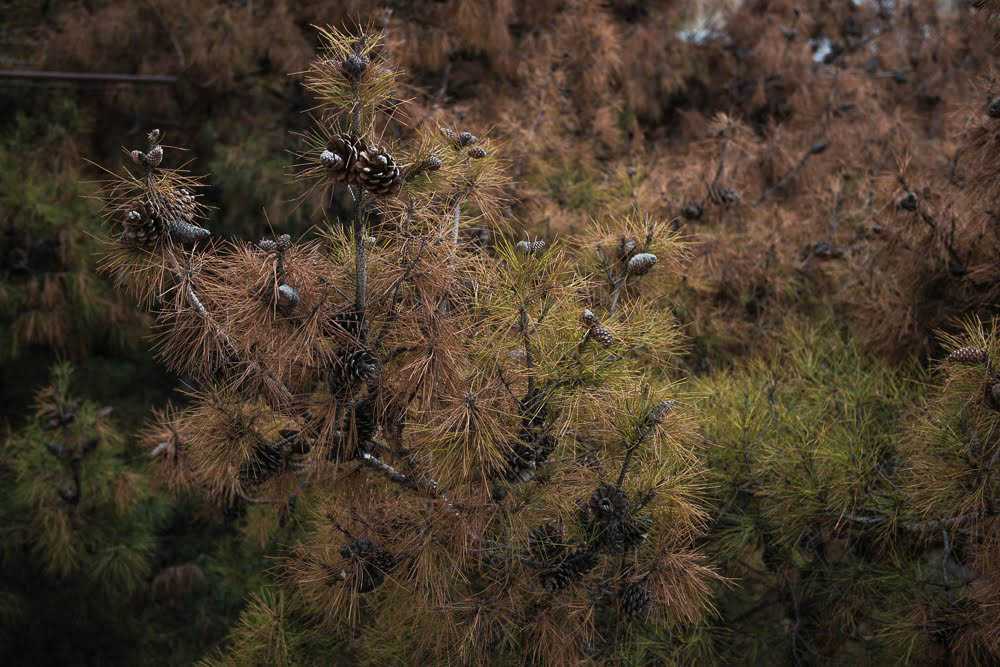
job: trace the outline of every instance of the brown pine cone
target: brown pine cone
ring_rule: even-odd
[[[516,245],[517,252],[527,255],[534,255],[543,252],[547,244],[544,240],[525,240],[519,241]]]
[[[740,197],[739,193],[729,187],[717,185],[711,185],[708,190],[709,197],[712,202],[719,206],[728,206],[736,204],[740,201]]]
[[[634,255],[630,258],[627,265],[629,274],[639,276],[647,274],[657,262],[658,258],[652,253],[645,252]]]
[[[619,594],[619,602],[624,615],[632,617],[645,615],[649,608],[651,596],[644,580],[636,582],[633,582],[626,585],[622,588]]]
[[[966,364],[973,364],[986,363],[988,360],[988,354],[983,348],[969,346],[956,349],[948,355],[947,360],[951,362]]]
[[[354,168],[356,182],[368,191],[377,196],[387,196],[395,194],[400,188],[402,181],[401,171],[392,156],[379,146],[373,146],[359,152]]]
[[[584,309],[581,315],[581,320],[585,326],[589,329],[587,337],[595,340],[604,347],[608,348],[612,346],[614,342],[614,338],[609,329],[599,322],[595,314],[589,309]]]
[[[590,328],[590,337],[598,341],[603,347],[608,348],[612,346],[614,342],[613,334],[607,328],[600,324],[596,324]]]
[[[343,183],[355,183],[355,165],[359,155],[365,148],[364,142],[360,139],[356,139],[346,134],[337,134],[328,141],[326,149],[320,156],[320,161],[334,180]]]
[[[159,218],[143,214],[141,210],[132,210],[126,216],[122,238],[124,242],[130,245],[145,247],[154,245],[162,234],[163,226]],[[143,211],[147,210],[143,207]]]

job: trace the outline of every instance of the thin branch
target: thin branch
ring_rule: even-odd
[[[459,240],[459,233],[461,218],[461,201],[457,200],[454,206],[453,212],[452,235],[453,243],[458,244]]]
[[[649,438],[663,419],[673,409],[674,401],[663,401],[651,409],[637,430],[633,440],[629,445],[615,486],[621,488],[634,455],[639,446]]]
[[[530,370],[534,368],[534,364],[530,342],[530,338],[528,328],[528,318],[526,306],[522,304],[519,309],[519,327],[521,331],[524,352],[525,354],[525,365]],[[529,374],[528,379],[528,394],[532,393],[534,389],[534,378],[533,374]]]
[[[448,511],[458,514],[458,510],[454,507],[445,494],[441,491],[437,482],[431,479],[421,480],[408,476],[364,448],[360,448],[359,457],[363,463],[383,474],[391,481],[416,491],[426,493],[433,497],[442,501]],[[369,441],[369,445],[373,446],[377,444]]]

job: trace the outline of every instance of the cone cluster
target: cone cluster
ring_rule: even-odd
[[[390,153],[380,146],[367,144],[364,139],[351,137],[345,134],[338,134],[330,139],[325,150],[320,154],[320,161],[334,180],[346,184],[359,186],[377,196],[388,196],[397,193],[402,183],[402,171]]]

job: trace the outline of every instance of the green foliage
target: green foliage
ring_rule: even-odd
[[[722,595],[723,625],[736,634],[732,655],[754,656],[770,664],[825,652],[850,651],[852,642],[870,643],[874,609],[889,592],[911,583],[896,570],[898,544],[889,530],[890,522],[854,523],[864,517],[897,515],[903,502],[899,487],[899,419],[920,389],[900,372],[862,351],[831,322],[820,325],[792,322],[774,338],[771,357],[751,361],[737,369],[700,378],[692,389],[706,398],[701,405],[709,459],[716,483],[715,525],[711,539],[717,557],[740,582],[735,591]],[[824,642],[845,642],[845,646],[826,646]]]
[[[202,667],[221,667],[230,665],[243,667],[272,665],[280,667],[302,664],[301,652],[305,637],[305,629],[296,625],[296,619],[290,618],[290,604],[284,591],[266,588],[252,596],[229,637],[229,643],[233,648],[226,654],[207,658],[198,664]]]
[[[6,484],[2,504],[5,560],[15,559],[26,548],[33,561],[51,577],[81,576],[101,592],[111,595],[133,594],[149,571],[153,546],[152,519],[148,504],[148,491],[142,478],[124,462],[123,441],[103,410],[93,403],[75,401],[70,394],[70,368],[64,364],[53,368],[51,386],[39,394],[36,418],[3,445]]]
[[[123,307],[107,286],[93,274],[98,246],[95,233],[99,226],[98,208],[94,200],[95,188],[81,179],[79,160],[80,141],[90,130],[90,121],[70,97],[57,97],[36,112],[16,114],[7,128],[0,129],[0,243],[0,361],[20,355],[26,345],[43,345],[58,351],[80,355],[104,339],[120,344],[137,336],[140,319]]]
[[[199,504],[183,498],[173,501],[150,490],[145,468],[111,421],[108,410],[91,401],[74,398],[72,387],[73,374],[68,364],[54,366],[50,386],[38,393],[35,415],[2,443],[0,474],[0,657],[20,661],[34,655],[66,664],[109,664],[190,665],[213,643],[220,640],[242,609],[247,593],[263,585],[266,552],[247,541],[234,526],[213,525]],[[193,580],[185,583],[169,576],[179,564]],[[57,643],[49,641],[55,631],[62,639]]]

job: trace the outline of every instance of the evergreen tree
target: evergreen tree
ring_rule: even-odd
[[[505,185],[496,143],[464,129],[443,128],[394,145],[397,72],[384,58],[380,33],[366,28],[356,34],[323,30],[324,48],[304,77],[316,100],[316,129],[305,137],[297,178],[310,190],[347,190],[354,203],[349,215],[314,241],[281,234],[252,243],[215,241],[204,226],[198,180],[165,165],[166,148],[157,129],[129,156],[135,167],[108,186],[109,253],[104,267],[156,317],[160,357],[192,384],[188,405],[163,412],[146,439],[168,484],[195,489],[234,517],[258,507],[276,528],[295,515],[306,523],[280,567],[274,590],[262,592],[245,611],[227,658],[240,664],[311,663],[327,660],[331,642],[366,663],[520,658],[562,664],[623,655],[646,620],[672,629],[674,642],[661,645],[664,659],[699,650],[698,623],[708,609],[714,574],[695,545],[707,520],[701,502],[703,478],[690,412],[669,372],[680,338],[668,310],[648,307],[663,300],[684,256],[684,245],[666,224],[637,212],[554,246],[540,239],[512,239],[501,232]],[[465,232],[472,220],[488,231]]]
[[[109,417],[110,409],[74,398],[70,388],[71,368],[63,363],[52,369],[51,385],[38,393],[33,419],[3,442],[0,472],[3,482],[0,494],[0,524],[3,528],[2,565],[3,610],[8,622],[3,625],[3,652],[15,658],[44,650],[46,634],[57,628],[66,635],[46,647],[48,656],[62,655],[67,662],[88,662],[83,646],[100,646],[112,656],[121,649],[113,644],[122,636],[115,631],[98,638],[84,636],[95,628],[88,622],[91,615],[111,623],[115,613],[121,614],[144,587],[152,568],[156,517],[144,476],[129,463],[123,441]]]

